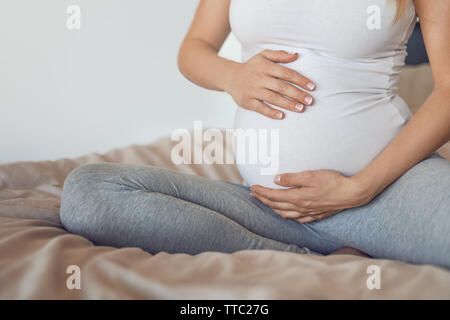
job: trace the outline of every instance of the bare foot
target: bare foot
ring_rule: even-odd
[[[354,248],[349,247],[345,247],[331,253],[330,255],[347,254],[351,255],[355,255],[365,257],[370,257],[370,256],[359,250]]]

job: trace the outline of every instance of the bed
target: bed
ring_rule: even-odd
[[[170,150],[175,143],[166,137],[146,145],[133,145],[112,150],[103,154],[95,153],[72,159],[63,158],[55,161],[19,162],[0,165],[0,299],[7,299],[450,299],[450,271],[429,265],[413,265],[397,261],[372,259],[349,255],[316,256],[266,250],[246,250],[230,254],[207,252],[197,255],[160,253],[152,255],[138,248],[117,248],[95,245],[85,238],[64,231],[59,219],[59,201],[65,177],[79,165],[92,162],[118,162],[154,165],[206,177],[240,183],[242,179],[234,165],[173,165],[170,159]],[[401,78],[399,91],[414,112],[423,103],[432,88],[431,72],[428,65],[405,67]],[[380,268],[381,289],[369,289],[367,283],[371,264]],[[72,274],[70,266],[79,266],[81,289],[72,288],[66,284]],[[450,144],[446,144],[438,151],[450,161]],[[231,146],[223,146],[226,152],[231,152]]]

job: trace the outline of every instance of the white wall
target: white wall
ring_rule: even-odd
[[[92,152],[103,152],[112,148],[137,143],[148,143],[159,137],[170,134],[175,128],[193,128],[193,120],[203,120],[205,125],[215,127],[232,127],[235,105],[231,97],[223,93],[205,90],[189,82],[179,73],[176,62],[178,49],[192,19],[199,0],[0,0],[0,162],[51,159],[77,156]],[[67,15],[66,10],[70,4],[81,6],[81,30],[68,30],[66,26]],[[239,42],[230,36],[220,54],[234,60],[240,60]]]

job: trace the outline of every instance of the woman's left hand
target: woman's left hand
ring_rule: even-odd
[[[285,218],[294,219],[300,223],[307,223],[323,219],[331,216],[347,208],[361,206],[370,201],[372,197],[369,196],[360,183],[351,177],[347,177],[336,171],[330,170],[316,170],[312,171],[305,171],[298,173],[288,173],[277,175],[274,180],[276,184],[286,187],[292,187],[287,189],[274,189],[256,185],[251,186],[253,196],[270,207],[277,213]]]

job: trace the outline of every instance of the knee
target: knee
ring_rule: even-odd
[[[67,230],[75,232],[81,228],[83,223],[91,220],[90,213],[90,201],[94,199],[96,195],[101,189],[101,184],[108,179],[113,179],[117,174],[121,174],[117,170],[117,166],[111,163],[88,163],[80,166],[71,171],[65,180],[61,197],[60,210],[60,220],[62,224]]]
[[[91,187],[105,176],[108,171],[110,164],[106,163],[89,163],[80,166],[71,171],[64,181],[63,192],[63,196],[67,196],[75,192],[83,191]]]

